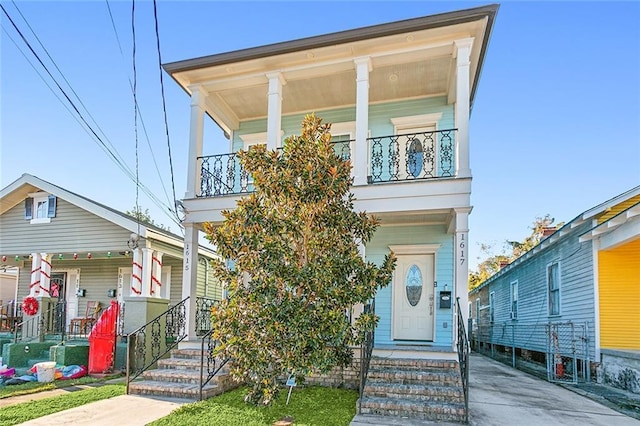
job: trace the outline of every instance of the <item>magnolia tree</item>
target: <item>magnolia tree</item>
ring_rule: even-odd
[[[279,379],[292,374],[299,381],[314,370],[325,374],[333,367],[350,365],[353,355],[350,346],[361,342],[365,332],[376,327],[377,316],[365,312],[352,324],[346,314],[354,305],[370,301],[379,289],[390,282],[396,258],[390,253],[379,266],[364,260],[357,249],[371,240],[379,221],[363,212],[354,212],[349,163],[334,153],[328,125],[314,115],[304,117],[301,136],[287,137],[282,150],[269,151],[261,145],[239,154],[241,164],[253,179],[254,192],[238,201],[236,209],[223,212],[225,220],[221,227],[205,224],[205,230],[221,256],[233,262],[218,262],[215,267],[216,275],[228,285],[228,298],[212,311],[213,338],[219,341],[217,354],[233,358],[232,377],[251,386],[245,400],[268,405],[279,392]]]

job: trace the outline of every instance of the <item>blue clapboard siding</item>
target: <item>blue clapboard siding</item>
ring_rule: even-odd
[[[446,97],[431,97],[433,98],[415,99],[389,103],[371,105],[369,109],[369,126],[371,136],[386,136],[394,134],[394,130],[391,118],[435,113],[442,112],[442,117],[437,126],[438,129],[450,129],[454,127],[454,117],[453,106],[446,103]],[[267,118],[242,122],[239,129],[234,131],[233,144],[234,152],[243,148],[243,143],[239,135],[266,132],[267,128]],[[315,113],[325,122],[334,123],[355,121],[356,107],[348,107],[332,110],[326,110]],[[300,135],[301,125],[305,113],[282,116],[283,139],[291,135]]]
[[[446,234],[445,225],[415,225],[411,226],[396,226],[380,227],[376,232],[372,240],[366,247],[366,259],[377,264],[381,264],[391,245],[430,244],[441,244],[436,254],[435,276],[438,286],[435,290],[436,294],[447,284],[450,291],[453,286],[453,236]],[[380,290],[376,297],[376,311],[380,319],[375,335],[375,344],[391,344],[391,320],[392,289],[391,284]],[[452,341],[452,309],[438,309],[436,300],[435,311],[436,330],[434,343],[441,345],[450,345]]]
[[[589,351],[591,359],[594,359],[595,337],[594,277],[592,247],[591,241],[579,243],[577,238],[591,227],[591,223],[585,223],[573,229],[546,248],[509,266],[482,286],[495,294],[495,320],[493,328],[492,342],[511,346],[515,336],[515,347],[544,352],[548,346],[544,328],[548,322],[569,322],[588,324]],[[559,262],[560,274],[560,315],[549,316],[547,278],[547,266],[555,261]],[[518,280],[518,313],[516,322],[511,320],[511,282]],[[470,293],[470,300],[475,300],[479,291]]]

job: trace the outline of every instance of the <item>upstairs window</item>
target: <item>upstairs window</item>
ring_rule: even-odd
[[[489,319],[492,324],[494,322],[495,312],[495,292],[490,292],[489,297]]]
[[[556,262],[548,265],[547,270],[548,298],[548,307],[550,316],[560,315],[560,283],[559,264]]]
[[[51,195],[46,193],[32,193],[25,200],[25,220],[30,220],[30,223],[49,223],[51,219],[56,216],[57,199],[55,195]]]

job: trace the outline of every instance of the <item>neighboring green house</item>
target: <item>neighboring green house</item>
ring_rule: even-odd
[[[183,237],[151,225],[138,223],[135,218],[28,174],[23,175],[0,191],[0,268],[17,268],[17,291],[15,295],[18,305],[29,295],[38,300],[38,315],[43,314],[48,309],[64,309],[64,325],[67,335],[86,335],[88,331],[85,326],[92,322],[78,319],[98,316],[90,302],[97,302],[100,309],[109,306],[112,300],[125,304],[125,313],[121,331],[125,333],[144,324],[144,318],[127,318],[127,305],[131,302],[143,301],[158,306],[161,312],[182,300],[183,260]],[[209,261],[217,255],[211,250],[200,246],[195,258],[197,262],[197,297],[221,298],[222,290],[213,278]],[[24,327],[20,331],[24,340],[34,338],[35,331]],[[23,315],[21,320],[27,321],[29,316]]]
[[[388,358],[410,359],[409,365],[431,371],[435,366],[460,379],[458,360],[464,357],[462,328],[467,317],[468,247],[468,217],[471,211],[471,180],[469,118],[498,6],[491,5],[227,52],[162,65],[190,98],[191,124],[188,151],[187,186],[185,200],[185,245],[195,243],[204,223],[222,224],[224,210],[233,209],[243,196],[252,191],[251,178],[241,169],[236,152],[256,144],[264,144],[273,151],[281,147],[286,136],[298,134],[304,114],[314,112],[331,126],[337,154],[351,161],[355,208],[376,215],[382,222],[373,239],[360,251],[367,261],[378,263],[392,250],[398,257],[397,267],[392,282],[375,297],[375,310],[380,319],[375,332],[372,365],[361,401],[361,412],[445,420],[464,420],[459,390],[434,389],[428,401],[415,399],[428,385],[421,379],[399,397],[388,373],[380,371]],[[211,140],[205,133],[205,122],[211,118],[229,140]],[[193,294],[196,284],[195,274],[186,276],[183,297]],[[405,381],[409,383],[416,375],[406,371]],[[461,300],[462,312],[456,309],[456,297]],[[193,325],[189,323],[189,335],[195,337]],[[361,306],[354,308],[354,317],[362,310]],[[394,369],[408,369],[406,364]]]

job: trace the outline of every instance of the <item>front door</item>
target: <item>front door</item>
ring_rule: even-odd
[[[433,341],[434,331],[434,254],[411,254],[409,255],[399,255],[393,281],[393,340]]]

